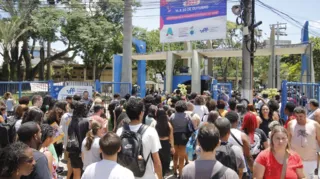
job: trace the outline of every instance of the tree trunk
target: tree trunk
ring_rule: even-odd
[[[47,64],[47,74],[46,79],[49,80],[51,79],[51,68],[50,63],[52,62],[48,61]],[[47,57],[48,59],[51,55],[50,53],[51,51],[51,43],[49,40],[47,43]]]
[[[223,71],[223,76],[224,82],[227,82],[228,72],[228,66],[231,59],[231,57],[228,57],[228,58],[227,62]]]
[[[11,49],[11,53],[10,68],[10,80],[13,81],[17,81],[17,68],[19,55],[18,42],[17,42],[15,47]]]
[[[31,81],[35,78],[31,75],[33,74],[32,71],[31,57],[28,50],[28,40],[26,39],[24,39],[22,49],[23,57],[25,61],[25,65],[26,79],[24,80]]]
[[[94,59],[93,64],[93,81],[97,80],[96,79],[96,59]]]
[[[45,56],[45,52],[43,44],[43,42],[40,49],[40,59],[38,72],[39,78],[40,81],[44,81],[45,80],[44,75],[45,77],[44,72],[44,64]]]
[[[22,61],[23,59],[23,55],[21,51],[20,53],[17,66],[17,71],[18,81],[23,81],[24,79],[24,74],[21,68]]]
[[[4,53],[3,58],[4,60],[2,68],[2,80],[4,81],[8,81],[10,80],[10,76],[9,63],[11,59],[10,58],[9,51],[6,49],[4,49]]]

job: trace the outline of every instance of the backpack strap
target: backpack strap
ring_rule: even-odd
[[[204,114],[201,120],[202,123],[204,118],[204,117],[208,115],[209,114]]]
[[[222,166],[219,171],[212,176],[211,179],[221,179],[222,177],[225,173],[228,168],[223,165]]]
[[[131,131],[129,125],[130,124],[124,123],[123,124],[123,131]],[[140,130],[142,126],[138,129]],[[138,130],[138,132],[139,132],[139,131]]]
[[[243,143],[242,145],[237,138],[236,138],[232,132],[231,133],[230,131],[231,135],[240,146],[243,147]]]
[[[137,132],[138,133],[141,135],[141,138],[142,136],[149,126],[144,124],[142,124]],[[147,163],[151,155],[151,157],[153,161],[152,153],[150,152],[146,160],[145,161],[147,166]],[[143,157],[143,150],[141,150],[142,154]]]
[[[137,132],[138,133],[142,136],[147,129],[148,127],[148,125],[146,125],[142,124]],[[128,126],[129,128],[129,125]]]

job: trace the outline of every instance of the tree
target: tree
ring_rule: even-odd
[[[38,65],[37,65],[32,69],[31,70],[29,64],[32,63],[28,60],[31,60],[28,55],[29,53],[28,54],[24,54],[25,56],[25,60],[26,60],[28,64],[27,71],[31,71],[31,78],[34,77],[36,72],[38,72],[39,76],[39,80],[44,80],[44,65],[47,64],[47,74],[47,79],[50,79],[49,75],[50,71],[51,70],[48,71],[50,68],[50,61],[46,60],[46,58],[44,55],[45,48],[45,43],[47,43],[47,59],[51,54],[51,43],[56,41],[60,38],[57,36],[59,27],[61,27],[63,18],[67,15],[65,11],[63,10],[57,9],[53,6],[48,6],[50,7],[45,7],[41,8],[33,14],[32,14],[31,18],[32,20],[32,24],[34,27],[33,41],[34,41],[38,40],[41,47],[40,48],[41,55],[40,56],[40,61]]]
[[[163,47],[165,52],[166,51],[170,50],[169,49],[173,51],[177,50],[177,51],[185,49],[184,48],[184,44],[182,43],[171,43],[163,46],[160,42],[160,31],[158,30],[154,30],[148,31],[145,29],[137,27],[136,26],[133,30],[133,36],[137,38],[146,42],[146,49],[147,53],[150,53],[161,52]],[[147,62],[147,68],[157,74],[161,74],[162,78],[164,78],[166,69],[166,61],[164,60],[153,60]],[[176,71],[183,65],[182,60],[177,60],[175,64],[174,71]]]
[[[18,16],[14,16],[9,19],[1,20],[0,21],[0,45],[3,50],[3,54],[0,55],[2,55],[4,60],[2,68],[2,72],[3,80],[9,81],[10,80],[16,80],[17,76],[15,75],[16,73],[16,69],[18,68],[14,68],[17,61],[17,51],[19,43],[19,38],[29,30],[31,29],[31,27],[27,27],[23,29],[19,27],[24,23],[24,19]],[[11,71],[10,73],[9,67],[10,67]]]
[[[315,81],[318,82],[320,81],[320,37],[311,37],[310,40],[312,44],[313,42],[313,59],[314,65],[315,77]]]
[[[220,40],[216,40],[216,42],[218,46],[218,48],[240,48],[241,46],[241,39],[239,38],[243,35],[241,35],[240,26],[238,26],[234,23],[229,21],[227,23],[227,35],[226,39]],[[223,76],[223,81],[227,83],[227,77],[234,73],[234,69],[237,69],[236,65],[238,65],[237,58],[228,57],[226,58],[216,58],[215,61],[215,65],[214,67],[216,71],[217,71],[219,75]]]

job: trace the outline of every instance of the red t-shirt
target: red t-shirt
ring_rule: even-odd
[[[284,125],[284,129],[285,127],[287,130],[287,126],[290,121],[296,119],[296,117],[293,113],[293,115],[288,116],[288,118]]]
[[[279,179],[281,178],[282,164],[279,164],[278,162],[275,158],[272,153],[269,149],[265,149],[267,150],[262,151],[257,157],[255,161],[256,162],[264,166],[265,168],[264,179]],[[289,157],[288,159],[286,175],[285,179],[298,179],[298,177],[296,173],[296,169],[301,168],[303,168],[302,160],[298,154],[292,151],[290,151]]]

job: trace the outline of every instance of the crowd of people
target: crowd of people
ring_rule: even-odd
[[[4,99],[0,104],[0,133],[1,137],[0,162],[0,178],[45,179],[59,179],[64,169],[58,166],[60,162],[67,163],[67,179],[98,179],[102,178],[117,179],[161,179],[171,172],[176,178],[189,179],[232,179],[236,178],[247,179],[276,179],[313,178],[318,167],[318,148],[320,144],[320,117],[319,102],[313,99],[308,102],[310,111],[289,102],[283,106],[279,105],[279,99],[272,99],[262,98],[258,101],[259,111],[254,110],[257,105],[251,104],[245,107],[234,98],[227,101],[220,100],[216,101],[206,94],[193,93],[186,95],[182,95],[179,89],[173,93],[166,95],[154,94],[141,98],[127,94],[123,99],[119,94],[114,94],[113,99],[108,105],[97,92],[91,99],[86,91],[81,95],[68,96],[63,100],[55,100],[50,95],[44,96],[34,95],[29,105],[29,97],[24,96],[19,99],[19,104],[15,104],[10,93],[6,93]],[[280,108],[284,108],[287,119],[281,119],[279,114]]]

